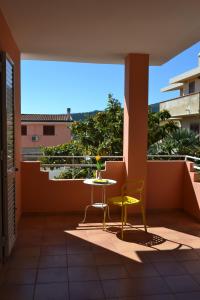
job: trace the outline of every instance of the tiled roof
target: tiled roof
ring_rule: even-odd
[[[73,120],[68,118],[70,117],[66,114],[21,114],[21,121],[24,122],[69,122]]]

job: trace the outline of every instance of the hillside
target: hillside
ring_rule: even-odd
[[[94,111],[89,112],[77,113],[71,113],[71,115],[74,121],[81,121],[88,117],[92,116],[99,112],[100,111],[96,110]]]

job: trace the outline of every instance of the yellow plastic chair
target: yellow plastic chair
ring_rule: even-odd
[[[113,197],[108,199],[108,203],[112,205],[116,205],[121,207],[121,220],[122,224],[121,237],[123,240],[123,235],[124,225],[126,225],[127,221],[127,207],[130,205],[140,205],[141,209],[142,217],[145,231],[147,232],[146,218],[143,199],[144,185],[144,180],[127,180],[125,184],[122,186],[121,191],[121,196],[119,196]]]

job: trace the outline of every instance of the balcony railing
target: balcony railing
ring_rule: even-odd
[[[200,94],[199,92],[187,95],[185,95],[180,97],[167,100],[160,102],[160,110],[168,110],[170,113],[172,117],[176,117],[199,114],[200,112]]]
[[[62,176],[66,178],[73,178],[71,179],[81,178],[78,176],[90,178],[94,176],[94,172],[96,169],[96,161],[95,156],[49,156],[34,154],[22,154],[22,161],[40,161],[41,165],[41,170],[49,172],[49,179],[58,178],[62,178]],[[123,156],[101,156],[102,168],[105,168],[105,161],[123,161]]]
[[[22,161],[40,161],[41,165],[41,170],[44,171],[49,172],[49,178],[51,179],[55,178],[59,178],[61,174],[64,174],[64,172],[68,172],[68,174],[73,180],[82,174],[79,174],[82,172],[84,176],[89,178],[94,176],[94,172],[96,169],[96,163],[95,156],[49,156],[34,154],[22,154]],[[186,155],[148,155],[148,160],[161,160],[175,161],[179,160],[188,161],[194,161],[194,167],[196,170],[200,170],[200,158]],[[123,156],[102,156],[101,159],[104,168],[106,161],[123,161]]]

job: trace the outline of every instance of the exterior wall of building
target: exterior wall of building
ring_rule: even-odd
[[[20,155],[21,141],[20,137],[21,133],[20,128],[20,121],[21,117],[20,110],[20,53],[18,48],[12,36],[11,32],[1,11],[0,12],[0,51],[5,51],[10,56],[14,63],[15,67],[15,75],[14,73],[15,81],[15,86],[14,90],[15,94],[15,138],[16,136],[15,143],[15,151],[16,163],[16,167],[19,171],[17,172],[16,173],[16,207],[17,221],[19,220],[21,212],[21,204],[20,183]]]
[[[186,118],[182,118],[181,121],[181,127],[186,129],[189,130],[190,130],[191,125],[193,124],[197,124],[199,127],[200,129],[200,115],[198,116],[189,116]]]
[[[195,81],[195,91],[194,91],[195,93],[200,92],[200,80],[199,78],[195,78],[195,79],[185,82],[184,81],[183,90],[183,95],[188,95],[189,93],[189,82],[194,81]]]
[[[195,115],[200,113],[200,93],[196,93],[191,95],[190,95],[179,98],[177,98],[162,102],[160,102],[160,110],[168,110],[170,113],[172,117],[176,117],[190,115]]]
[[[21,144],[22,148],[38,148],[41,146],[55,146],[61,144],[70,142],[71,138],[71,132],[69,128],[69,123],[56,123],[50,122],[34,123],[22,122],[22,125],[26,125],[27,127],[27,135],[22,135],[21,138]],[[45,125],[51,125],[55,126],[55,135],[43,135],[43,126]],[[40,140],[36,141],[32,141],[32,136],[35,136],[34,135],[38,136]]]

